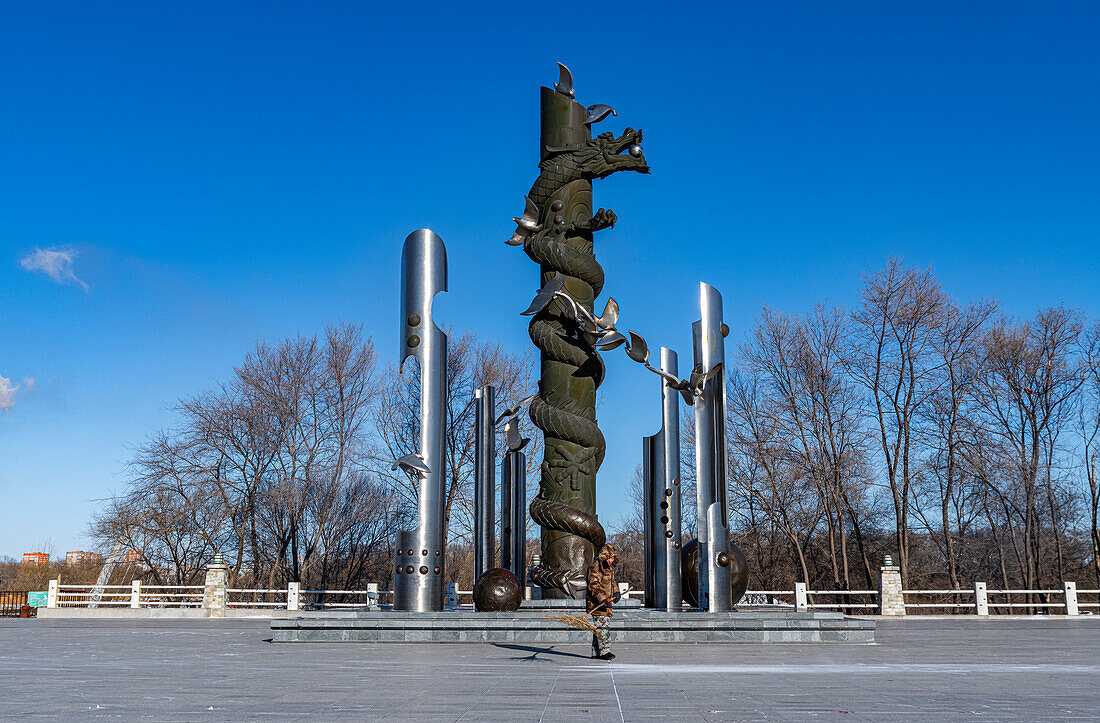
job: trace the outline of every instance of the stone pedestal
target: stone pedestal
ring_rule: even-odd
[[[878,589],[879,614],[885,616],[904,616],[905,612],[902,582],[899,567],[891,564],[887,564],[880,567],[880,575]]]
[[[361,612],[305,613],[298,617],[271,621],[274,642],[449,643],[509,643],[525,645],[588,644],[592,634],[546,617],[547,612],[521,609],[513,612],[484,612],[462,611],[447,613]],[[699,612],[669,612],[636,608],[629,610],[617,609],[610,623],[613,644],[628,643],[682,644],[695,643],[828,643],[865,644],[874,642],[875,621],[865,618],[848,618],[837,612],[816,611],[801,613],[785,610],[713,613]]]
[[[202,607],[205,611],[207,617],[225,617],[226,611],[228,576],[228,567],[220,554],[216,554],[207,569],[204,586]]]

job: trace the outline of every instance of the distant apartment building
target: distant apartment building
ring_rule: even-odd
[[[98,564],[102,562],[102,555],[97,553],[85,551],[70,551],[66,553],[66,565],[89,564]]]
[[[120,562],[124,564],[143,564],[143,559],[140,551],[131,549],[126,552],[121,559]]]
[[[50,557],[49,553],[39,552],[28,552],[23,554],[23,563],[26,564],[39,566],[48,566]]]

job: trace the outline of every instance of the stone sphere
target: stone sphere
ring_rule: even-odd
[[[681,582],[684,601],[693,607],[698,607],[698,601],[697,597],[699,569],[698,550],[698,539],[692,539],[681,549]],[[749,573],[747,561],[742,550],[731,541],[729,552],[729,562],[731,585],[731,598],[733,605],[737,604],[747,591]]]
[[[475,583],[473,589],[473,598],[476,611],[487,612],[512,611],[518,610],[523,596],[523,592],[519,578],[510,571],[502,568],[496,568],[486,571]]]

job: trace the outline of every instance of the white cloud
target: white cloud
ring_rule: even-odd
[[[51,247],[43,249],[37,247],[20,260],[21,265],[26,271],[43,273],[55,282],[61,284],[70,284],[79,285],[86,293],[89,289],[89,285],[76,276],[73,267],[73,262],[79,252],[70,247]]]
[[[32,389],[35,383],[33,378],[28,377],[23,380],[22,384],[13,385],[7,377],[0,376],[0,410],[8,413],[21,396]]]

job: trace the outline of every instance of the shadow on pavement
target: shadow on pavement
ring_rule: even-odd
[[[523,651],[533,653],[529,656],[523,656],[527,659],[537,659],[538,654],[548,654],[569,657],[574,657],[588,660],[591,656],[553,650],[553,646],[545,648],[539,648],[531,646],[508,644],[496,644],[495,642],[494,647]]]

